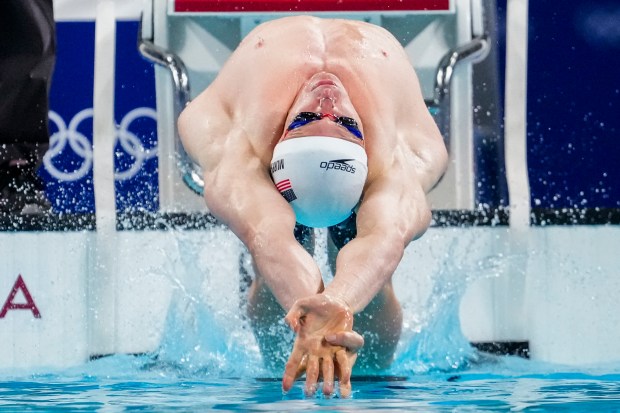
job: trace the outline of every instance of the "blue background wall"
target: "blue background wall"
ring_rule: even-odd
[[[115,147],[115,164],[117,173],[121,174],[136,166],[137,173],[126,179],[116,179],[116,191],[117,209],[122,210],[133,208],[157,210],[158,206],[157,150],[156,123],[150,116],[140,116],[130,123],[128,131],[119,128],[124,118],[136,109],[155,109],[154,66],[142,59],[136,47],[138,21],[119,21],[117,25],[115,109],[115,117],[117,125],[117,143]],[[94,22],[57,22],[57,58],[50,96],[51,111],[58,113],[67,125],[78,113],[93,107],[93,93],[95,26]],[[47,194],[57,212],[94,213],[94,198],[91,167],[90,172],[76,180],[56,179],[47,168],[42,168],[41,174],[47,182]],[[75,131],[67,131],[57,143],[65,146],[63,151],[51,160],[55,168],[66,173],[76,172],[86,162],[82,146],[78,145],[78,150],[70,145],[70,136],[76,137]],[[77,125],[78,138],[86,139],[92,147],[92,117],[87,117]],[[52,135],[59,130],[58,125],[50,121],[50,131]]]
[[[528,159],[533,207],[552,208],[582,207],[620,207],[620,79],[617,72],[620,67],[620,3],[616,0],[600,0],[588,1],[568,0],[560,3],[530,0],[528,87]]]

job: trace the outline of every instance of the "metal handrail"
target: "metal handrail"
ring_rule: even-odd
[[[458,65],[465,62],[470,62],[474,63],[482,60],[488,55],[490,48],[487,34],[476,37],[467,43],[449,50],[441,59],[435,75],[434,94],[432,100],[425,100],[427,106],[433,115],[443,137],[446,147],[450,152],[450,111],[451,99],[450,88],[453,75]]]
[[[200,166],[193,161],[185,150],[181,142],[176,121],[185,107],[190,103],[190,88],[188,72],[185,65],[180,57],[169,51],[159,46],[155,45],[152,41],[143,37],[142,27],[139,27],[138,51],[148,60],[152,62],[168,68],[172,76],[174,93],[173,104],[175,145],[176,159],[177,165],[183,180],[187,186],[199,195],[203,195],[204,187],[204,183]]]

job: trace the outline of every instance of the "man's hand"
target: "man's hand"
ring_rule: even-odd
[[[332,395],[334,388],[334,376],[340,380],[340,392],[342,397],[348,397],[352,391],[350,382],[351,370],[357,358],[357,350],[363,346],[363,338],[352,330],[353,324],[353,314],[344,302],[323,294],[317,294],[299,300],[292,306],[285,319],[288,324],[297,334],[292,353],[286,365],[282,384],[284,392],[290,390],[296,378],[306,371],[306,380],[305,391],[309,396],[315,393],[320,375],[323,379],[323,394]]]

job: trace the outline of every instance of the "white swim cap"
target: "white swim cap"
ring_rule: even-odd
[[[363,147],[343,139],[323,136],[310,136],[288,139],[275,145],[271,166],[271,175],[277,188],[291,205],[296,215],[297,222],[310,227],[320,228],[335,225],[348,218],[360,199],[367,175],[367,156]]]

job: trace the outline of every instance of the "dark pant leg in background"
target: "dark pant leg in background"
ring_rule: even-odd
[[[41,194],[42,184],[36,172],[49,145],[48,115],[49,105],[48,100],[51,78],[55,61],[56,42],[52,0],[0,0],[0,207],[0,211],[21,211],[28,202],[38,202]]]

